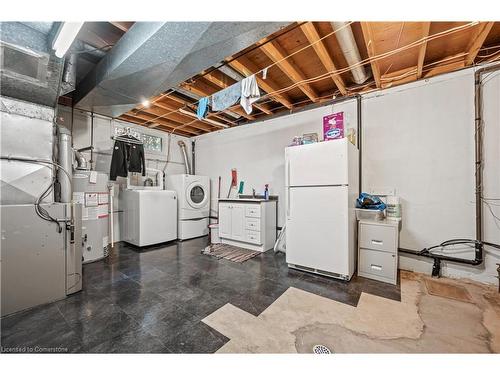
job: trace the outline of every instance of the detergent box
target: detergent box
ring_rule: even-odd
[[[324,141],[344,138],[344,112],[337,112],[323,117],[323,125]]]

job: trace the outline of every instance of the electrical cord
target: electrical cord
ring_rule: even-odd
[[[470,245],[476,247],[476,245],[484,246],[485,245],[493,247],[500,250],[500,245],[493,243],[485,241],[481,241],[469,239],[464,239],[458,238],[460,239],[453,239],[447,240],[437,245],[425,248],[420,251],[419,254],[427,253],[432,254],[432,250],[448,246],[459,245]]]
[[[58,229],[58,233],[62,232],[61,222],[69,222],[72,220],[60,220],[55,218],[50,215],[48,211],[44,209],[41,205],[41,203],[50,193],[53,190],[56,179],[57,178],[53,177],[51,184],[43,191],[37,199],[35,203],[35,211],[38,216],[44,220],[55,223]],[[68,178],[70,185],[72,184],[71,175],[59,164],[50,160],[29,158],[19,157],[5,156],[1,156],[0,159],[10,161],[16,161],[34,164],[38,164],[50,168],[49,166],[55,167],[63,171]]]

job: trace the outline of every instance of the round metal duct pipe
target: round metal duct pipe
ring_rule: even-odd
[[[66,173],[58,167],[57,174],[57,178],[60,185],[60,203],[70,203],[72,199],[72,183],[69,179],[68,175],[71,176],[72,174],[72,160],[71,133],[65,128],[58,126],[58,163],[66,172]]]
[[[364,83],[369,77],[364,66],[362,65],[357,65],[362,61],[350,24],[347,22],[331,22],[333,29],[337,30],[335,34],[348,65],[353,67],[350,68],[354,81],[358,84]]]

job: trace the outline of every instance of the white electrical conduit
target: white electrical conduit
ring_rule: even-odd
[[[358,84],[362,84],[369,78],[363,65],[358,65],[362,60],[349,22],[331,22],[333,29],[336,31],[335,36],[340,46],[344,56],[353,76],[354,81]]]

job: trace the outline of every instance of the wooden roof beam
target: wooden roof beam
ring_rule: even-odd
[[[256,77],[258,85],[262,90],[268,94],[276,101],[280,103],[288,109],[292,109],[293,105],[290,99],[284,94],[273,93],[280,90],[280,88],[273,80],[268,77],[265,80],[258,75]],[[242,75],[248,77],[260,70],[254,63],[250,61],[247,57],[242,56],[235,60],[228,62],[228,65]]]
[[[316,54],[327,71],[328,72],[335,72],[337,69],[332,59],[319,35],[318,31],[312,22],[307,22],[301,25],[301,29],[316,53]],[[347,94],[345,84],[341,76],[336,74],[330,74],[331,78],[343,96]]]
[[[208,73],[203,76],[203,77],[212,83],[221,88],[224,89],[228,87],[234,83],[228,84],[222,80],[213,73]],[[267,114],[272,114],[272,111],[265,106],[266,105],[255,103],[251,104],[261,111]]]
[[[129,122],[149,128],[159,127],[164,129],[168,131],[173,131],[174,127],[170,125],[158,124],[153,124],[156,126],[151,126],[148,121],[127,113],[118,117],[120,120]],[[194,135],[200,135],[192,131],[181,128],[174,131],[177,134],[185,136],[190,137]]]
[[[142,125],[147,126],[150,128],[154,128],[160,126],[166,127],[170,130],[176,129],[184,124],[180,123],[174,123],[170,121],[163,119],[155,118],[157,116],[146,113],[126,113],[127,116],[145,121]],[[184,132],[193,135],[199,135],[202,130],[193,127],[190,125],[182,128]]]
[[[192,106],[196,107],[196,102],[190,102],[183,99],[172,93],[169,93],[164,97],[169,99],[185,106],[191,107]],[[212,118],[217,119],[222,121],[228,125],[231,126],[235,124],[232,120],[220,114],[212,113],[209,112],[207,115],[207,118]],[[160,103],[164,104],[164,101]]]
[[[214,127],[215,126],[211,124],[207,126],[203,120],[199,120],[199,121],[193,123],[189,126],[192,126],[205,131],[212,131]],[[156,102],[154,105],[167,111],[179,111],[180,108],[176,108],[162,102]],[[191,116],[183,114],[182,112],[176,112],[176,113],[185,117],[192,121],[193,118]],[[226,123],[224,123],[224,125],[231,126],[230,124]]]
[[[370,60],[371,67],[373,76],[375,80],[377,88],[381,88],[381,83],[380,79],[381,75],[379,67],[378,62],[372,59],[376,56],[373,33],[369,22],[360,22],[366,46]]]
[[[128,31],[134,22],[124,22],[110,21],[112,22],[108,22],[120,30],[125,33],[126,32]]]
[[[494,22],[481,22],[478,27],[476,32],[474,33],[472,38],[466,50],[468,54],[465,58],[465,65],[467,66],[473,64],[477,55],[488,35],[494,24]]]
[[[287,57],[286,51],[275,41],[270,41],[260,46],[260,49],[274,62],[278,65],[283,72],[289,77],[292,82],[297,83],[306,80],[307,78],[291,59],[291,57]],[[318,101],[318,95],[310,85],[306,83],[303,83],[297,86],[311,101],[316,102]]]
[[[422,76],[422,72],[425,59],[426,52],[427,46],[427,41],[425,41],[420,47],[418,56],[417,65],[417,79],[420,79]],[[431,22],[422,22],[422,32],[421,37],[426,39],[429,35],[430,28],[431,24]]]
[[[187,122],[192,122],[193,118],[178,112],[170,113],[172,110],[171,108],[162,108],[160,102],[156,102],[148,108],[143,108],[137,111],[154,116],[160,119],[164,119],[168,121],[174,121],[177,123],[176,126],[181,125]],[[190,127],[195,128],[201,130],[205,132],[212,130],[212,126],[204,125],[206,124],[202,122],[198,121],[189,125]],[[178,110],[175,107],[174,110]]]

